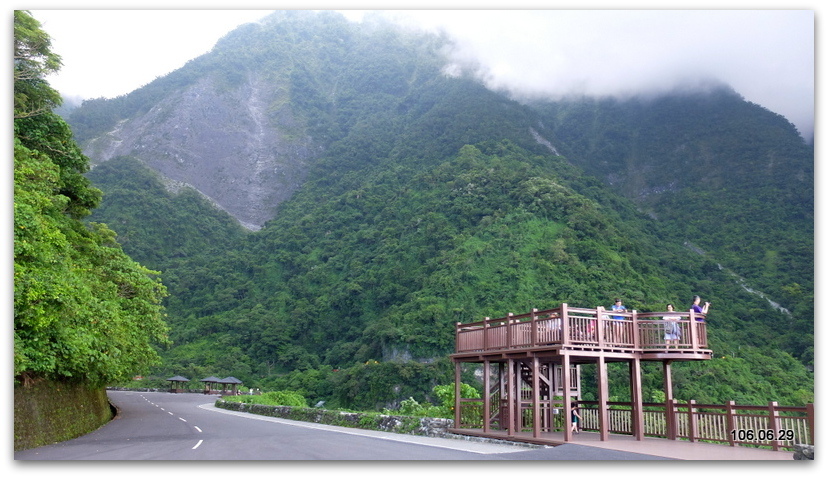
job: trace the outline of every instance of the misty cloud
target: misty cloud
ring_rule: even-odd
[[[493,89],[508,90],[515,95],[560,98],[568,95],[623,96],[660,93],[681,88],[701,88],[716,80],[728,84],[746,99],[784,116],[796,126],[807,140],[812,138],[814,123],[814,10],[395,10],[376,12],[352,10],[340,12],[353,21],[372,15],[396,18],[403,23],[446,33],[456,42],[450,56],[454,68],[472,72]],[[254,21],[267,15],[268,11],[239,10],[42,10],[33,12],[53,37],[56,51],[64,57],[64,69],[51,80],[65,96],[112,97],[129,92],[183,65],[189,60],[209,50],[220,37],[245,21]],[[173,43],[167,35],[147,35],[147,31],[180,31]]]
[[[679,89],[708,87],[713,81],[728,84],[746,99],[784,116],[794,123],[807,140],[813,135],[814,109],[814,12],[806,10],[603,10],[479,11],[478,10],[386,12],[387,15],[414,19],[426,28],[445,31],[456,43],[449,56],[457,67],[472,71],[491,88],[509,91],[516,95],[558,98],[571,95],[602,96],[623,96],[662,93]]]

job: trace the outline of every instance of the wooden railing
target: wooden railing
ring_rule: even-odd
[[[627,312],[606,311],[602,306],[594,309],[575,308],[563,304],[558,308],[540,311],[536,309],[527,314],[509,316],[496,319],[486,318],[482,321],[456,325],[456,353],[496,351],[554,346],[575,346],[628,351],[656,351],[673,349],[677,351],[695,351],[707,349],[706,323],[703,316],[686,311],[639,313],[635,310]],[[668,344],[665,335],[667,323],[665,316],[676,317],[681,336],[676,344]]]
[[[737,405],[732,401],[724,405],[699,404],[692,400],[683,404],[674,400],[666,403],[644,403],[644,436],[686,440],[691,442],[702,441],[727,444],[731,446],[748,445],[775,449],[793,449],[795,444],[814,444],[815,421],[813,404],[802,406],[780,406],[774,401],[765,406],[751,405]],[[632,404],[625,402],[608,402],[608,432],[615,434],[633,434]],[[561,400],[542,401],[540,412],[544,417],[542,432],[562,432],[564,427],[569,425],[569,420],[564,420]],[[457,428],[483,428],[482,415],[483,398],[477,399],[460,399],[461,421]],[[579,401],[579,409],[581,429],[585,431],[599,431],[598,401]],[[533,424],[533,409],[529,401],[521,400],[520,412],[523,431],[531,431]],[[508,419],[496,410],[491,410],[490,415],[493,419],[492,428],[506,429],[505,424],[496,423],[501,419]],[[505,403],[492,405],[505,411]]]

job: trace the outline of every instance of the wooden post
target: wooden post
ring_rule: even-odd
[[[543,381],[547,388],[547,393],[545,401],[543,405],[544,410],[543,419],[543,431],[554,432],[554,419],[553,402],[555,390],[554,387],[554,364],[549,363],[545,368],[546,372],[540,375],[541,380]]]
[[[570,359],[568,353],[562,353],[562,365],[561,372],[562,376],[561,385],[563,397],[563,409],[564,437],[564,441],[568,442],[572,440],[571,423],[571,412],[572,410],[569,391],[570,371]]]
[[[516,386],[514,360],[510,358],[507,361],[507,406],[508,423],[507,432],[508,436],[515,436],[515,406],[517,399],[515,392]]]
[[[491,427],[490,420],[491,422],[491,404],[490,361],[485,358],[484,363],[483,387],[484,391],[483,396],[484,400],[483,407],[483,431],[487,433],[490,431]]]
[[[533,355],[532,375],[533,401],[533,435],[536,439],[540,437],[541,429],[540,397],[540,364],[537,355]]]
[[[728,437],[728,441],[730,446],[736,446],[734,435],[730,432],[735,429],[735,421],[734,417],[735,413],[735,401],[730,400],[726,404],[726,434]]]
[[[676,440],[677,432],[677,422],[675,414],[675,404],[673,396],[671,373],[671,360],[665,360],[663,363],[663,376],[665,396],[665,411],[666,429],[667,439]]]
[[[676,400],[673,398],[666,402],[667,428],[667,438],[669,439],[676,440],[678,436],[678,429],[679,423],[677,409],[676,404]]]
[[[695,442],[698,434],[698,424],[697,417],[695,411],[695,407],[696,401],[692,399],[688,401],[688,415],[689,431],[688,429],[689,438],[688,436],[690,442]]]
[[[455,362],[455,428],[461,428],[461,396],[460,392],[461,388],[460,384],[461,382],[461,362]]]
[[[600,355],[598,359],[598,379],[599,423],[599,433],[601,441],[607,441],[609,437],[609,422],[608,405],[607,405],[609,393],[608,388],[608,379],[606,362],[603,355]]]
[[[630,372],[631,394],[633,408],[632,415],[633,433],[637,440],[643,440],[644,436],[643,400],[642,394],[641,373],[640,359],[634,358],[630,363]]]
[[[561,334],[562,332],[561,342],[563,346],[569,345],[570,341],[569,326],[568,308],[566,303],[562,303],[560,309],[561,307]]]
[[[490,320],[489,316],[484,318],[483,329],[483,350],[486,351],[488,350],[489,336],[489,331],[490,325],[489,320]]]
[[[597,329],[598,345],[600,348],[604,348],[605,344],[605,339],[604,334],[606,325],[604,321],[605,311],[604,307],[598,306],[596,309],[596,325]]]
[[[506,324],[506,348],[511,349],[513,345],[512,336],[512,321],[513,313],[509,313],[507,317]]]
[[[634,308],[632,311],[632,336],[633,334],[632,341],[633,349],[638,350],[640,346],[639,326],[638,321],[637,312]]]
[[[810,438],[809,444],[814,445],[815,427],[816,424],[815,421],[814,404],[809,402],[806,406],[807,420],[809,432],[809,440]]]
[[[500,415],[499,425],[501,430],[508,430],[509,426],[508,419],[509,421],[509,400],[510,398],[508,388],[508,378],[507,363],[503,362],[498,362],[498,374],[500,403],[498,404]]]
[[[533,348],[537,347],[538,330],[537,329],[537,315],[538,309],[533,307],[531,314],[531,347]]]
[[[770,401],[768,405],[769,413],[769,424],[773,432],[773,436],[774,438],[778,437],[779,433],[779,413],[777,409],[778,403],[774,401]],[[780,448],[780,441],[774,439],[771,444],[774,451],[778,451]]]
[[[689,327],[691,342],[691,348],[694,352],[699,349],[699,345],[697,321],[695,317],[695,313],[691,308],[690,312],[689,317],[690,322]]]

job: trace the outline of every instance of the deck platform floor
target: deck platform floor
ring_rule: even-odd
[[[777,451],[739,446],[730,446],[726,444],[704,443],[646,437],[640,441],[629,435],[610,434],[608,441],[601,441],[598,432],[582,432],[573,435],[572,441],[564,442],[563,432],[544,432],[536,439],[531,432],[520,432],[510,437],[506,431],[494,430],[484,433],[482,429],[450,429],[449,431],[457,434],[553,446],[561,445],[567,443],[627,452],[637,453],[681,460],[793,460],[793,451]]]

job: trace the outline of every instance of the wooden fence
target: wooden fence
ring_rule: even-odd
[[[509,316],[496,319],[486,318],[482,321],[456,325],[456,353],[542,348],[546,346],[561,346],[590,347],[631,351],[652,351],[673,349],[677,351],[695,351],[704,350],[708,348],[706,326],[703,317],[687,311],[640,313],[636,311],[623,312],[607,311],[602,306],[593,309],[570,307],[563,303],[559,308],[541,311],[535,310],[527,314]],[[666,338],[667,322],[662,318],[666,316],[674,318],[680,332],[677,344],[668,344]]]
[[[732,401],[723,405],[699,404],[692,400],[687,403],[679,403],[675,400],[665,403],[645,403],[643,407],[644,415],[644,435],[659,438],[724,443],[731,446],[744,445],[792,450],[795,444],[814,445],[814,406],[780,406],[774,401],[765,406],[753,405],[737,405]],[[608,432],[616,434],[633,434],[632,404],[628,402],[608,402]],[[559,400],[542,402],[540,412],[544,417],[543,432],[561,431],[570,422],[563,419],[562,404]],[[461,399],[461,422],[457,428],[483,428],[482,399]],[[598,401],[579,401],[579,409],[581,430],[599,432]],[[531,431],[533,424],[533,410],[530,402],[521,400],[521,421],[524,431]],[[506,417],[502,413],[505,408],[505,400],[498,409],[496,404],[490,412],[493,428],[505,428]]]

